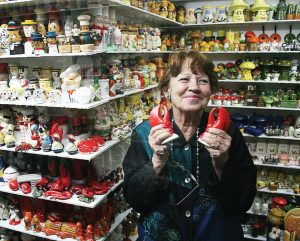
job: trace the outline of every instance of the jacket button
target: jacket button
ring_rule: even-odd
[[[191,179],[192,178],[187,177],[186,179],[185,177],[185,183],[190,183]]]
[[[189,150],[189,145],[187,143],[184,147],[185,152],[186,151]]]
[[[185,215],[186,217],[190,217],[191,215],[191,213],[188,209],[186,212],[185,210]]]

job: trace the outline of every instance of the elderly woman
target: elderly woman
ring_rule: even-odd
[[[166,145],[162,145],[163,141],[171,136],[168,129],[161,125],[151,128],[148,121],[141,124],[133,131],[131,144],[123,162],[123,166],[125,174],[124,189],[125,198],[134,209],[141,213],[138,228],[140,240],[151,241],[235,241],[244,240],[239,218],[240,214],[245,213],[250,207],[256,192],[256,170],[242,135],[232,123],[226,132],[216,128],[211,128],[204,132],[208,121],[208,113],[204,111],[209,101],[211,94],[217,90],[218,83],[213,70],[213,63],[200,53],[191,51],[192,52],[178,52],[171,57],[163,78],[159,85],[172,104],[171,117],[174,133],[178,134],[179,138]],[[201,144],[198,139],[203,132],[202,138],[208,145]]]

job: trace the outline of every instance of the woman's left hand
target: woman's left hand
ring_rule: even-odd
[[[223,170],[229,156],[228,152],[231,145],[231,142],[232,138],[225,131],[215,128],[209,128],[204,134],[202,138],[202,140],[206,142],[208,146],[205,145],[206,150],[209,152],[213,162],[214,167],[219,170]]]

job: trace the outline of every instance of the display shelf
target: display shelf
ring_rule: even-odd
[[[218,52],[204,51],[199,51],[200,53],[207,54],[238,54],[276,54],[283,54],[296,53],[300,53],[300,51],[222,51]]]
[[[118,11],[118,9],[122,11],[122,17],[124,17],[128,19],[134,18],[135,22],[144,23],[150,23],[155,25],[151,27],[175,26],[182,26],[182,24],[180,23],[158,15],[130,5],[125,4],[120,1],[116,0],[110,0],[110,5],[117,9]]]
[[[257,80],[232,80],[228,79],[226,80],[218,80],[219,83],[245,83],[249,84],[247,83],[256,84],[283,84],[300,85],[300,81],[273,81]]]
[[[70,199],[64,200],[55,199],[48,197],[44,197],[42,196],[37,198],[37,199],[41,199],[49,201],[57,202],[71,205],[84,207],[89,208],[94,208],[100,203],[112,192],[117,188],[123,183],[123,180],[121,180],[112,187],[106,194],[102,195],[94,195],[94,201],[90,203],[88,203],[82,202],[78,200],[77,195],[73,195]],[[23,196],[34,198],[31,193],[29,194],[25,194],[20,190],[14,191],[9,188],[8,183],[4,183],[6,184],[2,186],[0,186],[0,192],[14,194],[14,195]]]
[[[292,108],[276,107],[266,107],[250,106],[246,106],[230,105],[220,105],[210,104],[209,102],[208,106],[211,107],[220,107],[231,108],[248,109],[255,109],[270,110],[274,110],[291,111],[300,111],[300,108]]]
[[[265,164],[258,161],[255,161],[254,159],[254,164],[258,166],[269,167],[279,168],[292,169],[300,169],[300,166],[290,165],[290,166],[278,163],[277,165],[273,164]]]
[[[255,215],[264,216],[268,216],[266,214],[258,213],[254,213],[251,209],[247,211],[246,214]]]
[[[63,240],[58,236],[54,235],[46,236],[46,234],[42,232],[35,232],[32,230],[27,230],[26,231],[25,226],[23,219],[19,225],[11,225],[9,224],[9,220],[0,220],[0,227],[4,228],[23,233],[38,237],[44,238],[44,239],[60,241]],[[118,224],[122,222],[131,211],[132,210],[131,208],[120,214],[115,217],[115,221],[111,226],[111,228],[109,232],[107,233],[111,233],[118,225]],[[76,241],[76,239],[66,238],[67,239],[62,239],[65,241]],[[107,236],[106,236],[99,239],[96,239],[96,241],[103,241],[105,240]]]
[[[69,154],[65,151],[61,153],[55,153],[51,151],[49,152],[45,152],[41,150],[39,151],[30,150],[26,151],[23,151],[23,153],[27,153],[31,154],[47,156],[52,156],[61,158],[76,159],[85,160],[89,161],[95,158],[100,155],[104,152],[112,147],[117,144],[121,142],[122,140],[109,140],[111,141],[106,141],[104,146],[100,147],[98,151],[90,154],[86,154],[78,153],[74,155],[71,155]],[[4,151],[17,152],[15,151],[15,147],[13,148],[7,148],[6,146],[2,146],[1,148],[0,146],[0,150]],[[131,136],[131,134],[128,134],[123,140],[127,138]]]
[[[0,105],[15,105],[26,106],[30,106],[41,107],[39,106],[46,107],[58,108],[79,109],[91,109],[102,105],[112,100],[125,97],[134,94],[139,93],[156,88],[159,85],[158,84],[152,85],[151,85],[143,89],[131,90],[125,91],[124,94],[117,95],[113,97],[105,98],[99,101],[95,101],[87,104],[79,104],[75,103],[61,104],[53,104],[49,103],[39,104],[21,101],[19,102],[15,101],[13,102],[0,100]]]
[[[264,236],[259,235],[258,237],[254,237],[248,234],[244,234],[244,238],[254,240],[258,240],[265,241],[268,239]]]
[[[246,27],[258,25],[260,26],[264,25],[265,26],[270,25],[274,25],[274,24],[278,25],[295,24],[299,24],[300,22],[300,20],[271,20],[269,21],[262,22],[256,21],[238,22],[221,22],[209,23],[191,24],[184,24],[181,26],[186,27],[192,27],[203,28],[207,27],[211,28],[216,27],[216,28],[223,27],[230,27],[234,26],[241,27]]]
[[[48,54],[48,53],[37,55],[28,55],[24,54],[12,55],[0,55],[0,59],[6,59],[29,58],[35,58],[52,57],[68,57],[91,56],[103,53],[105,53],[105,51],[104,50],[100,50],[98,51],[88,52],[70,53],[62,53]]]
[[[102,241],[106,240],[107,237],[115,230],[117,226],[121,224],[122,222],[128,215],[132,210],[132,208],[129,209],[122,213],[117,216],[116,217],[114,222],[111,226],[110,230],[109,231],[105,236],[106,237],[101,237],[103,238],[96,240],[98,241]]]
[[[292,189],[288,189],[289,191],[284,190],[286,189],[279,189],[276,191],[272,191],[267,188],[263,188],[261,189],[257,189],[257,192],[271,193],[274,194],[287,195],[300,196],[300,194],[295,194]]]
[[[255,136],[245,133],[243,133],[243,136],[246,137],[252,138],[267,139],[274,139],[281,140],[296,141],[300,141],[300,138],[290,137],[291,136],[285,137],[287,136],[268,136],[264,134],[263,134],[259,136]]]
[[[108,51],[105,53],[110,54],[167,54],[174,53],[174,51],[149,51],[146,50],[142,51]]]

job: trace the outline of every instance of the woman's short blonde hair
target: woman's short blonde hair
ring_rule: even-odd
[[[209,77],[209,81],[212,93],[215,93],[218,89],[218,82],[217,77],[214,71],[214,66],[213,62],[204,55],[196,51],[180,51],[182,52],[177,52],[171,55],[169,62],[162,78],[158,86],[160,90],[164,90],[169,87],[170,78],[178,76],[181,71],[183,63],[186,59],[191,59],[190,67],[193,73],[196,74],[201,73],[205,73]]]

